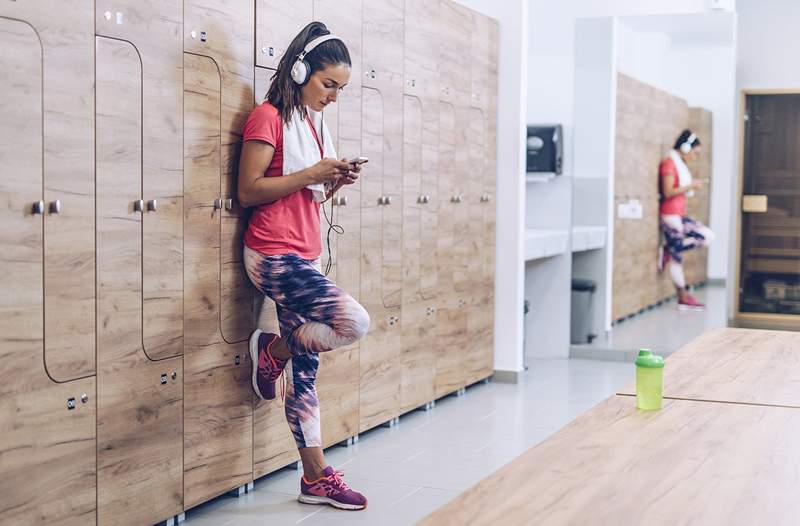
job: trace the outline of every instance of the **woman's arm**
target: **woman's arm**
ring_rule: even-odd
[[[305,187],[312,184],[325,183],[338,180],[342,173],[347,173],[349,165],[333,159],[325,159],[306,169],[280,177],[265,177],[264,174],[274,155],[274,147],[263,141],[251,140],[244,143],[241,154],[239,168],[237,197],[240,205],[246,207],[272,203]]]
[[[690,185],[682,187],[676,186],[677,175],[672,173],[666,173],[662,178],[662,195],[668,199],[687,192],[693,189],[699,189],[701,185],[697,182],[693,181]]]

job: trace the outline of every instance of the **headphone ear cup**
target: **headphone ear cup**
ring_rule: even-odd
[[[692,149],[692,146],[688,141],[683,143],[680,147],[681,152],[685,154],[686,154],[690,153]]]
[[[295,83],[301,86],[305,84],[308,78],[308,73],[309,67],[308,63],[304,60],[296,60],[293,65],[291,71],[291,76]]]

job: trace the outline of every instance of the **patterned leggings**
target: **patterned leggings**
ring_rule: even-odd
[[[669,267],[671,277],[674,284],[677,288],[682,289],[686,286],[682,265],[683,253],[699,247],[709,246],[713,240],[713,232],[705,225],[687,216],[673,215],[661,215],[660,227],[664,237],[664,247],[670,256]]]
[[[319,364],[319,353],[328,351],[351,344],[363,337],[369,329],[370,319],[365,309],[354,299],[325,277],[319,270],[319,260],[311,261],[305,260],[294,254],[267,256],[246,247],[244,251],[245,268],[253,284],[276,303],[281,335],[284,339],[291,354],[292,380],[287,391],[285,410],[287,421],[299,448],[322,447],[319,402],[316,389],[316,377]]]

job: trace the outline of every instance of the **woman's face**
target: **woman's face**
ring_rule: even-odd
[[[699,159],[702,147],[700,146],[694,146],[689,153],[684,155],[684,159],[687,161],[695,161]]]
[[[322,69],[313,73],[308,82],[302,89],[302,98],[303,104],[318,112],[323,110],[327,105],[337,100],[338,92],[348,84],[350,78],[351,68],[345,64],[339,64],[337,65],[329,65]]]

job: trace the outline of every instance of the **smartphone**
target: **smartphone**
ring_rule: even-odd
[[[355,166],[363,164],[368,162],[370,160],[366,157],[362,156],[359,156],[352,159],[348,163]]]

